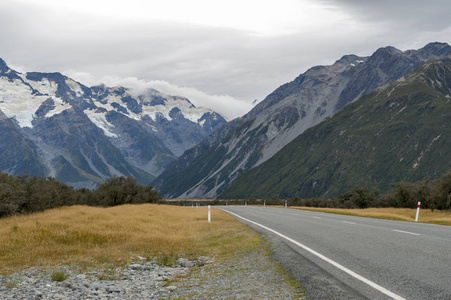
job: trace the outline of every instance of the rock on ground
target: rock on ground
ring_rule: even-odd
[[[160,266],[154,261],[148,261],[140,257],[124,267],[111,267],[98,270],[81,271],[78,267],[63,266],[48,268],[30,268],[17,273],[5,276],[0,274],[0,299],[53,300],[97,299],[101,300],[114,299],[214,299],[304,299],[302,295],[292,286],[273,261],[268,258],[260,249],[255,249],[250,252],[217,262],[203,258],[199,266],[199,261],[180,258],[175,267]],[[57,271],[68,277],[61,281],[56,281],[51,278]]]

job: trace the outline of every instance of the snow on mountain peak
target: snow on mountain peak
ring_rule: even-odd
[[[103,131],[106,136],[114,138],[118,138],[118,135],[113,132],[115,126],[108,122],[106,118],[105,113],[102,113],[96,110],[84,110],[85,113],[92,122],[99,128]]]
[[[69,78],[65,80],[65,82],[77,96],[78,97],[82,97],[84,94],[84,92],[81,87],[80,84],[73,80]]]
[[[204,113],[212,112],[211,110],[204,108],[198,108],[194,107],[191,103],[183,99],[171,97],[170,99],[165,99],[164,104],[156,105],[152,106],[144,105],[143,108],[143,114],[150,116],[155,122],[156,118],[156,113],[160,113],[168,120],[172,120],[170,113],[174,108],[178,108],[183,116],[187,119],[194,123],[198,123]]]
[[[101,107],[109,111],[118,111],[124,113],[129,117],[136,120],[139,120],[146,116],[150,117],[153,121],[157,120],[158,116],[161,116],[170,121],[174,118],[171,116],[171,112],[174,108],[178,108],[183,117],[202,126],[205,122],[200,123],[200,120],[205,113],[212,113],[211,109],[203,108],[196,108],[188,99],[183,97],[166,95],[150,88],[141,94],[137,94],[130,90],[127,89],[109,88],[104,89],[105,95],[100,102],[92,99],[97,107]],[[140,107],[139,112],[131,111],[123,99],[130,97],[135,100]]]
[[[76,103],[86,102],[90,105],[84,105],[84,111],[91,121],[104,131],[107,136],[112,137],[117,136],[113,132],[114,126],[109,124],[105,116],[107,112],[114,111],[124,114],[128,117],[140,121],[147,115],[154,121],[162,117],[170,121],[181,116],[194,123],[203,126],[207,123],[202,118],[205,113],[214,113],[210,109],[202,108],[197,108],[185,97],[166,95],[154,89],[148,89],[143,92],[139,93],[121,86],[111,87],[100,85],[89,88],[59,73],[39,73],[35,72],[23,74],[9,69],[3,61],[3,65],[0,83],[0,110],[7,116],[16,120],[20,127],[33,127],[32,123],[38,110],[46,100],[52,99],[52,106],[45,114],[38,117],[50,117],[72,107]],[[13,77],[7,74],[14,72]],[[78,100],[73,99],[74,95]]]
[[[50,98],[54,101],[54,107],[46,114],[46,118],[62,112],[66,109],[70,108],[69,104],[63,102],[62,99],[55,96],[56,89],[55,84],[48,80],[48,79],[37,82],[29,81],[29,85],[23,84],[26,79],[24,74],[17,73],[22,80],[18,79],[10,80],[0,80],[0,110],[7,116],[16,120],[20,127],[33,127],[32,122],[35,117],[35,114],[44,101]],[[39,94],[33,93],[33,89],[39,91]]]

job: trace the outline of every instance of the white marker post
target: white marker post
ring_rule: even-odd
[[[285,200],[285,208],[287,208],[287,200]]]
[[[264,208],[266,205],[266,200],[264,200]]]
[[[415,222],[419,221],[418,220],[419,215],[420,207],[421,202],[418,202],[416,215]]]
[[[211,210],[210,212],[211,208],[210,210],[210,205],[208,205],[208,223],[212,222],[211,221]]]

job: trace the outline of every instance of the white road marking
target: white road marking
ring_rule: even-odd
[[[351,224],[355,224],[357,223],[345,221],[341,221],[342,223]]]
[[[222,209],[232,215],[265,229],[291,242],[325,261],[331,264],[346,273],[370,286],[384,294],[394,299],[399,300],[406,300],[406,299],[390,291],[370,280],[364,277],[345,267],[323,255],[308,247],[280,233],[272,229],[231,212],[224,209]]]
[[[312,218],[321,219],[320,217],[313,216],[315,217]]]
[[[396,230],[393,229],[393,231],[403,233],[414,235],[420,236],[419,235],[421,234],[409,232],[406,231]]]

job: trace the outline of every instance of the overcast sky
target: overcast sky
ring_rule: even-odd
[[[0,0],[0,55],[10,67],[19,71],[60,72],[88,86],[104,83],[110,86],[121,85],[137,89],[152,87],[164,93],[188,97],[195,105],[214,109],[228,119],[243,115],[252,107],[251,102],[255,99],[261,100],[279,86],[292,80],[312,66],[331,64],[345,54],[370,55],[378,48],[390,45],[402,50],[416,49],[435,41],[451,43],[451,0],[279,0],[275,1],[257,0],[87,0]]]

